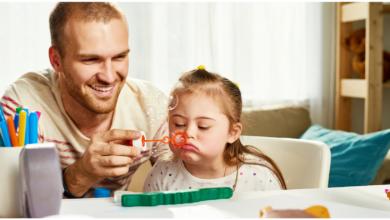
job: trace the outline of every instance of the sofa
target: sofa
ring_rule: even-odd
[[[292,138],[299,138],[312,124],[309,114],[309,112],[306,108],[298,106],[284,106],[286,107],[266,108],[244,108],[242,114],[243,131],[242,135],[275,137]],[[144,181],[151,167],[150,161],[148,161],[140,166],[134,175],[128,190],[135,192],[141,192],[143,187]],[[371,185],[375,185],[384,184],[390,182],[390,154],[388,153],[383,162],[383,163]]]

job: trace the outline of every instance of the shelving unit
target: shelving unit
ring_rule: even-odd
[[[382,74],[383,69],[382,65],[383,59],[383,13],[390,13],[390,6],[379,2],[360,2],[356,3],[337,3],[337,18],[336,79],[335,130],[341,130],[350,131],[351,127],[351,98],[362,98],[365,100],[364,109],[364,133],[369,133],[381,130],[382,98],[382,87],[390,87],[390,83],[382,83]],[[352,79],[352,53],[341,46],[341,38],[346,34],[352,32],[352,21],[366,20],[366,49],[365,53],[366,79]]]

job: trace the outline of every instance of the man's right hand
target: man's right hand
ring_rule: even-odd
[[[133,158],[139,156],[141,152],[139,148],[135,147],[126,146],[125,143],[129,143],[129,140],[135,140],[141,138],[141,133],[137,131],[115,129],[108,131],[93,135],[91,139],[89,147],[85,151],[81,158],[67,168],[64,173],[64,179],[68,189],[74,196],[79,197],[84,195],[92,185],[108,177],[117,177],[127,174],[129,169],[128,165],[133,163]]]

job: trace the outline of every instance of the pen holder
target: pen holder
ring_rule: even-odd
[[[62,177],[58,151],[55,144],[51,143],[42,143],[40,144],[30,144],[25,146],[21,152],[19,157],[20,159],[20,165],[19,169],[21,189],[23,213],[25,218],[41,218],[53,215],[58,215],[60,210],[63,190],[62,183]]]
[[[21,150],[22,152],[23,147],[0,147],[0,218],[4,218],[23,217],[21,197],[20,188],[19,163],[19,157]]]

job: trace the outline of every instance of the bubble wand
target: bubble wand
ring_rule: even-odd
[[[165,144],[170,144],[168,143],[172,141],[172,142],[175,146],[180,148],[180,147],[184,146],[187,142],[187,138],[184,132],[177,132],[173,134],[172,138],[167,137],[169,136],[165,136],[160,140],[146,140],[145,136],[145,132],[141,131],[140,130],[141,134],[141,138],[140,138],[136,140],[130,140],[130,146],[134,146],[139,148],[141,151],[145,151],[146,149],[145,143],[148,142],[156,142],[160,141],[164,143]],[[155,146],[153,146],[151,150],[152,156],[155,157],[157,156],[157,150]]]
[[[172,138],[170,138],[167,136],[163,137],[163,139],[159,140],[146,140],[144,135],[143,137],[142,135],[142,146],[145,146],[145,142],[155,142],[160,141],[164,143],[164,144],[168,144],[171,140],[175,146],[180,148],[180,147],[184,146],[187,142],[187,138],[184,132],[178,132],[173,134]]]

